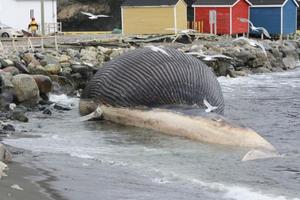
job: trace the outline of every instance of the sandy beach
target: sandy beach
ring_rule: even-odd
[[[60,195],[56,193],[48,187],[48,182],[51,178],[51,176],[46,176],[46,174],[32,168],[26,167],[24,165],[24,160],[28,160],[29,157],[33,157],[29,152],[25,152],[27,153],[15,154],[12,162],[8,163],[8,169],[4,172],[8,175],[0,179],[0,199],[3,200],[49,200],[53,199],[60,200],[65,200]],[[16,189],[12,188],[13,185],[17,185],[24,190]],[[15,151],[22,152],[22,150],[17,149],[9,147]]]

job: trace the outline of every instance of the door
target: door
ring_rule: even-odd
[[[210,32],[212,34],[217,34],[217,14],[216,10],[209,10],[209,16]]]

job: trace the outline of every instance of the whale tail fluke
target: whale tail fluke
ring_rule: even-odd
[[[80,121],[87,121],[93,119],[99,118],[103,115],[103,111],[101,109],[99,105],[96,110],[93,112],[89,114],[82,117],[80,117]]]
[[[247,161],[260,159],[275,158],[280,157],[284,157],[277,152],[275,151],[262,150],[258,150],[254,149],[255,150],[251,150],[248,152],[246,154],[243,158],[242,161]]]

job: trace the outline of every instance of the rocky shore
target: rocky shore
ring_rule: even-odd
[[[80,92],[95,72],[107,62],[124,53],[146,45],[163,46],[168,46],[174,48],[204,61],[214,72],[218,76],[228,76],[233,78],[239,76],[246,76],[250,74],[276,72],[280,72],[294,69],[298,65],[300,53],[300,41],[292,40],[279,41],[246,39],[241,38],[235,39],[224,37],[217,37],[213,36],[206,39],[197,40],[189,44],[177,43],[137,43],[125,42],[109,46],[103,45],[98,42],[84,42],[79,46],[72,48],[68,47],[60,48],[60,51],[48,49],[44,50],[11,52],[0,56],[0,140],[5,137],[17,134],[14,125],[14,120],[25,122],[29,120],[27,113],[29,111],[39,112],[46,117],[52,115],[53,112],[63,112],[73,109],[68,105],[51,102],[49,99],[49,93],[64,94],[72,96],[80,96]],[[7,149],[0,141],[0,178],[7,173],[9,177],[3,177],[6,181],[3,187],[5,192],[9,194],[10,187],[19,179],[26,175],[23,168],[16,163],[10,164],[11,170],[7,172],[7,166],[6,165],[17,152],[12,151],[12,156]],[[22,171],[21,175],[10,172],[15,171]],[[39,189],[34,189],[37,194]],[[23,185],[27,185],[26,179]],[[14,182],[9,182],[11,178]],[[6,199],[10,199],[9,195]]]
[[[66,48],[58,52],[53,50],[48,50],[44,52],[38,51],[32,52],[28,51],[16,52],[0,56],[0,101],[1,119],[2,117],[23,121],[27,121],[26,116],[22,115],[22,110],[30,109],[34,108],[45,109],[45,105],[52,103],[47,101],[49,92],[60,93],[64,93],[68,95],[76,95],[82,89],[97,70],[102,67],[104,63],[115,58],[123,53],[148,44],[121,45],[113,47],[104,47],[97,44],[99,43],[90,43],[94,46],[83,46],[79,48]],[[190,44],[172,43],[162,43],[150,44],[157,46],[170,46],[186,53],[197,57],[205,62],[214,71],[217,76],[228,76],[232,77],[241,76],[245,76],[249,74],[258,73],[278,72],[295,68],[298,64],[300,51],[300,41],[272,41],[268,40],[258,41],[254,40],[234,39],[222,37],[215,37],[208,40],[197,40]],[[46,115],[50,111],[45,111]]]

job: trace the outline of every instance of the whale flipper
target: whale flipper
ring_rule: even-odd
[[[89,114],[82,117],[80,117],[80,121],[87,121],[92,119],[99,118],[103,115],[103,111],[101,109],[99,105],[96,110],[93,112]]]
[[[253,149],[255,150],[251,150],[243,157],[242,161],[247,161],[260,159],[273,158],[278,157],[282,157],[282,155],[279,155],[278,152],[274,151],[260,150]]]

